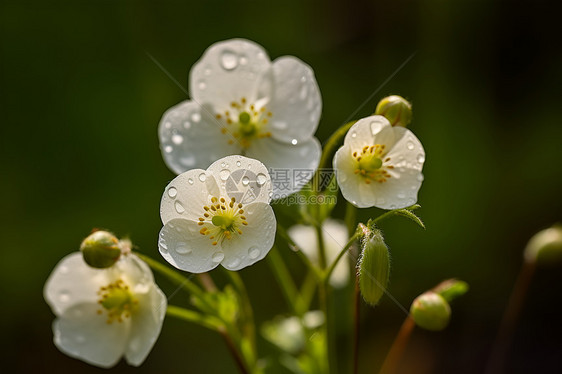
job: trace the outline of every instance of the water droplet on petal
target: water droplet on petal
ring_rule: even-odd
[[[200,90],[204,90],[207,86],[207,85],[204,81],[200,81],[198,84],[198,86]]]
[[[243,56],[240,56],[239,62],[241,65],[245,65],[249,62],[248,61],[247,57]]]
[[[183,123],[183,127],[186,129],[190,129],[191,125],[192,124],[188,121],[186,121]]]
[[[241,166],[241,162],[239,161],[236,162],[237,167],[240,167]]]
[[[191,120],[196,123],[200,121],[201,119],[201,115],[198,113],[193,113],[191,116]]]
[[[423,174],[419,174],[417,177],[417,180],[421,182],[425,179],[424,178]]]
[[[229,178],[230,174],[231,174],[229,170],[225,169],[222,169],[219,174],[221,179],[221,180],[225,181]]]
[[[186,243],[182,242],[178,242],[175,247],[174,249],[176,253],[183,255],[188,254],[192,252],[191,248],[188,247]]]
[[[173,147],[168,145],[169,146],[165,146],[164,149],[164,151],[167,153],[171,153],[173,151]]]
[[[258,186],[262,186],[267,182],[267,178],[266,175],[260,173],[260,174],[257,175],[257,179],[256,179]]]
[[[175,204],[175,208],[177,212],[177,213],[181,214],[186,211],[185,210],[185,209],[182,204],[178,201],[176,201]]]
[[[167,121],[169,122],[165,122],[164,126],[166,129],[170,129],[172,125],[171,122]]]
[[[204,69],[204,75],[208,76],[211,75],[212,71],[211,69],[207,67],[207,68]]]
[[[307,79],[306,76],[302,76],[304,77],[301,77],[300,81],[303,83],[305,83]]]
[[[235,258],[230,262],[229,267],[233,267],[232,268],[236,267],[240,265],[241,261],[239,258]]]
[[[59,266],[59,272],[62,274],[68,274],[69,272],[69,268],[66,266]]]
[[[407,147],[409,150],[413,150],[414,148],[414,143],[410,141],[407,142]]]
[[[59,300],[64,303],[69,302],[70,300],[70,292],[66,290],[61,290],[59,294]]]
[[[199,176],[199,180],[202,182],[205,182],[206,178],[206,174],[205,173],[201,173]]]
[[[417,159],[418,163],[423,163],[425,160],[425,155],[423,154],[418,154]]]
[[[189,178],[188,181],[189,184],[192,185],[193,185],[194,182],[192,178]]]
[[[233,52],[228,50],[224,50],[221,56],[221,66],[226,70],[231,70],[235,69],[238,65],[238,56]]]
[[[308,87],[306,85],[302,85],[299,95],[300,99],[303,100],[307,97],[308,93]]]
[[[296,139],[292,139],[291,142],[292,145],[297,145],[298,144],[298,140]]]
[[[371,131],[373,135],[375,135],[380,132],[382,128],[382,124],[381,123],[377,121],[373,121],[372,123],[371,121]]]
[[[245,175],[242,179],[242,183],[244,186],[248,186],[250,182],[249,178],[246,176]]]
[[[357,133],[356,132],[352,132],[351,135],[352,138],[356,138],[357,137]]]
[[[172,142],[177,145],[180,145],[183,141],[184,140],[182,135],[176,134],[175,133],[172,137]]]
[[[252,259],[257,259],[260,255],[261,252],[260,251],[257,247],[253,246],[254,247],[250,247],[249,252],[249,257]]]
[[[397,196],[399,199],[404,199],[406,197],[404,193],[398,193]]]
[[[213,254],[212,259],[213,262],[217,263],[221,262],[224,258],[224,253],[222,252],[217,252]]]
[[[177,194],[177,189],[174,187],[170,187],[168,190],[168,194],[171,198],[175,198]]]

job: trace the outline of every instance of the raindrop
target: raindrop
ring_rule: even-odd
[[[190,129],[191,125],[192,124],[188,121],[186,121],[183,123],[183,127],[186,129]]]
[[[211,69],[207,67],[207,68],[204,69],[204,75],[208,76],[211,75],[212,71]]]
[[[159,241],[159,245],[162,252],[166,252],[168,251],[168,247],[164,240],[162,239]]]
[[[239,61],[241,65],[245,65],[249,62],[248,61],[247,57],[243,56],[241,56],[239,60]]]
[[[409,141],[407,143],[407,147],[409,150],[413,150],[414,149],[414,145],[413,142]]]
[[[206,178],[206,174],[205,173],[201,173],[199,176],[199,180],[202,182],[205,182]]]
[[[229,267],[236,267],[240,265],[241,261],[239,258],[234,258],[236,259],[233,259],[231,263],[230,262]]]
[[[217,263],[221,262],[224,258],[224,253],[222,252],[215,252],[217,253],[213,254],[212,259],[213,262]]]
[[[204,81],[200,81],[198,84],[199,89],[201,90],[205,90],[206,86],[207,86],[205,82]]]
[[[417,160],[419,163],[423,163],[425,160],[425,155],[423,154],[418,154],[417,159]]]
[[[244,186],[248,186],[250,182],[249,178],[246,176],[245,175],[242,179],[242,183]]]
[[[300,81],[303,83],[305,83],[307,79],[306,76],[302,76],[304,77],[301,77]]]
[[[249,257],[252,259],[257,259],[260,255],[261,252],[260,251],[257,247],[254,246],[249,249]]]
[[[65,303],[69,301],[70,301],[70,292],[66,290],[61,290],[59,294],[59,299],[60,301]]]
[[[226,70],[231,70],[235,69],[238,65],[238,58],[236,54],[234,52],[226,50],[222,52],[221,59],[221,63],[222,67]]]
[[[198,113],[193,113],[191,116],[191,120],[196,123],[200,121],[201,119],[201,115]]]
[[[175,133],[172,137],[172,142],[177,145],[180,145],[183,141],[184,140],[182,135],[176,134]]]
[[[172,125],[171,122],[165,122],[164,126],[166,129],[170,129]]]
[[[69,272],[69,268],[66,266],[60,266],[59,268],[59,272],[62,274],[68,274]]]
[[[240,167],[241,166],[241,162],[239,161],[236,162],[237,167]]]
[[[425,179],[424,178],[423,174],[419,174],[417,177],[417,180],[421,182]]]
[[[222,169],[223,168],[227,167],[226,166],[226,165],[223,161],[221,164]]]
[[[353,132],[352,131],[351,136],[352,138],[356,138],[357,137],[357,133]]]
[[[371,131],[373,135],[374,135],[381,131],[382,127],[382,124],[380,122],[374,121],[372,122],[371,123]]]
[[[292,145],[297,145],[298,141],[297,139],[292,139],[291,142]]]
[[[176,201],[175,204],[175,208],[177,212],[177,213],[181,214],[186,211],[185,210],[185,209],[182,204],[178,201]]]
[[[191,253],[192,249],[188,247],[186,243],[182,242],[178,242],[180,243],[177,243],[174,249],[176,253],[183,255]]]
[[[171,198],[175,198],[177,194],[177,189],[174,187],[170,187],[168,190],[168,194]]]
[[[303,100],[307,97],[308,91],[308,87],[305,85],[304,84],[301,88],[299,95],[300,99]]]
[[[221,179],[221,180],[225,181],[229,178],[230,174],[230,171],[226,169],[222,169],[219,174]]]
[[[404,193],[398,193],[397,196],[399,199],[404,199],[406,197]]]
[[[262,186],[267,182],[267,178],[263,173],[262,175],[261,173],[257,175],[257,182],[258,186]]]
[[[193,185],[194,182],[192,178],[189,178],[188,181],[189,184],[192,185]]]
[[[164,149],[164,151],[167,153],[171,153],[173,151],[173,147],[168,145],[169,146],[165,146]]]

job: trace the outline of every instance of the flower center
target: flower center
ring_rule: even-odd
[[[374,182],[383,183],[387,181],[391,176],[387,170],[395,167],[387,163],[392,159],[389,157],[384,158],[386,145],[376,144],[372,146],[366,146],[359,152],[353,152],[353,156],[356,160],[357,166],[354,173],[363,176],[365,182],[369,184],[374,181]]]
[[[211,245],[216,245],[224,240],[230,240],[234,234],[242,235],[241,227],[249,224],[244,215],[243,204],[239,203],[237,205],[235,198],[231,198],[229,202],[224,198],[211,197],[211,206],[203,206],[204,211],[203,216],[199,218],[198,225],[203,226],[199,234],[207,236],[213,241]]]
[[[107,312],[107,323],[111,325],[114,321],[123,322],[123,318],[129,318],[132,311],[134,311],[138,305],[138,300],[135,299],[128,286],[119,278],[117,281],[101,288],[98,292],[99,297],[98,302]],[[99,309],[96,313],[102,314],[103,310]]]
[[[264,106],[258,106],[255,104],[248,104],[244,97],[239,102],[234,100],[231,104],[231,109],[222,113],[216,114],[216,118],[227,123],[221,129],[222,134],[229,135],[228,144],[232,144],[236,141],[246,150],[254,139],[267,137],[271,137],[271,132],[267,131],[267,126],[269,119],[273,114]]]

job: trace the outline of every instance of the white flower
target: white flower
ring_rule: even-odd
[[[326,259],[329,265],[334,261],[349,239],[348,230],[344,223],[333,219],[326,219],[322,225],[322,234],[325,247]],[[288,230],[288,234],[295,243],[309,258],[314,263],[318,264],[318,243],[315,229],[311,226],[299,225],[295,225]],[[347,284],[349,277],[349,267],[346,259],[341,259],[331,276],[330,283],[333,287],[341,288]]]
[[[320,142],[313,136],[317,128],[322,106],[320,94],[312,69],[300,60],[291,56],[282,56],[271,62],[264,49],[253,42],[242,39],[234,39],[216,43],[207,49],[202,57],[191,69],[189,87],[191,99],[180,103],[165,112],[159,126],[159,135],[163,157],[168,167],[177,174],[193,168],[205,168],[218,159],[228,155],[239,154],[259,160],[269,168],[294,169],[309,169],[308,180],[318,165],[321,152]],[[276,197],[284,196],[297,191],[307,182],[307,178],[278,182],[274,179],[274,192]]]
[[[345,199],[361,209],[374,206],[384,209],[398,209],[413,205],[417,200],[417,194],[423,180],[423,176],[421,172],[425,159],[425,153],[421,143],[411,131],[402,127],[392,127],[386,118],[376,115],[359,120],[350,129],[346,135],[343,145],[336,153],[333,161],[338,184]]]
[[[216,267],[220,263],[229,270],[239,270],[264,258],[273,245],[276,231],[276,221],[273,210],[269,204],[272,193],[271,181],[267,169],[261,162],[241,156],[228,156],[213,163],[207,170],[197,169],[191,170],[179,175],[166,187],[161,203],[161,218],[164,225],[159,235],[159,249],[162,256],[171,264],[179,269],[195,273],[206,272]]]
[[[166,297],[154,282],[153,276],[147,265],[132,253],[124,256],[112,267],[104,269],[96,269],[89,266],[84,262],[82,253],[78,252],[67,256],[59,262],[47,281],[44,290],[44,297],[57,317],[53,324],[54,342],[58,349],[70,356],[100,367],[110,367],[116,364],[123,355],[130,365],[139,366],[145,359],[159,336],[167,306]]]

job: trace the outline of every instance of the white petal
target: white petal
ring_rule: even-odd
[[[126,318],[121,322],[107,323],[105,313],[100,315],[96,313],[99,307],[96,303],[82,303],[68,309],[53,323],[54,343],[61,351],[70,356],[100,367],[108,368],[116,364],[124,353],[130,330],[130,319]]]
[[[147,264],[135,255],[132,253],[121,257],[119,261],[114,266],[108,270],[113,272],[115,280],[121,278],[127,285],[131,287],[133,292],[137,295],[147,293],[154,285],[154,278],[152,272]]]
[[[203,212],[203,207],[208,204],[210,197],[214,194],[218,194],[218,184],[214,177],[201,169],[193,169],[179,175],[170,182],[166,187],[161,201],[160,210],[161,219],[164,224],[170,220],[175,218],[179,218],[197,220]]]
[[[248,226],[241,226],[242,235],[233,235],[231,239],[222,241],[222,248],[224,251],[224,259],[222,264],[225,268],[235,271],[251,265],[264,258],[272,247],[275,239],[276,225],[276,219],[273,210],[270,205],[262,202],[259,202],[246,205],[244,214],[248,223]]]
[[[322,102],[319,89],[312,69],[302,61],[292,56],[283,56],[273,61],[274,83],[273,94],[267,108],[272,114],[268,128],[275,138],[289,143],[294,139],[301,141],[309,139],[315,132],[320,118],[322,107]]]
[[[202,107],[194,101],[184,101],[166,111],[159,124],[159,136],[162,155],[167,166],[177,174],[196,168],[206,168],[217,159],[228,155],[240,153],[241,148],[237,143],[229,144],[229,140],[235,140],[229,132],[223,133],[224,123],[215,118],[214,110],[207,106]]]
[[[232,39],[213,44],[204,53],[202,57],[192,68],[190,74],[190,94],[193,99],[200,104],[212,104],[215,109],[221,112],[228,109],[231,101],[239,101],[243,96],[250,102],[254,102],[258,99],[257,95],[259,82],[271,65],[270,59],[264,49],[255,43],[244,39]]]
[[[273,198],[277,199],[298,191],[310,180],[318,166],[322,149],[320,143],[316,138],[312,137],[306,141],[294,144],[284,143],[272,138],[264,138],[254,142],[251,147],[247,150],[247,156],[258,159],[262,162],[269,168],[271,178],[273,182]]]
[[[108,272],[104,269],[93,269],[84,262],[81,252],[75,252],[66,256],[58,263],[46,282],[44,289],[44,297],[56,315],[60,315],[65,312],[68,308],[78,304],[91,302],[95,303],[98,298],[97,292],[99,291],[100,287],[105,286],[111,282]]]
[[[126,362],[134,366],[139,366],[144,361],[154,345],[160,333],[167,307],[167,299],[163,292],[154,284],[149,293],[139,296],[139,309],[133,316],[131,330],[127,347],[125,353]]]
[[[375,144],[385,144],[388,150],[394,143],[394,131],[389,121],[383,116],[376,115],[364,118],[357,121],[350,129],[347,133],[344,140],[344,144],[349,146],[354,150],[360,150],[365,146],[371,146]]]
[[[352,148],[348,145],[344,145],[335,153],[333,164],[336,171],[336,179],[341,192],[345,199],[357,207],[364,208],[375,206],[376,200],[376,196],[374,195],[373,184],[367,185],[362,177],[354,173],[357,166],[356,160],[352,156]]]
[[[181,270],[194,273],[200,273],[208,271],[216,267],[222,260],[224,255],[219,245],[212,246],[213,241],[207,236],[200,234],[201,227],[194,221],[183,219],[173,219],[166,222],[159,235],[159,249],[162,256],[173,266]]]
[[[221,192],[220,197],[228,197],[228,200],[233,197],[239,202],[246,204],[253,202],[261,202],[270,203],[272,192],[272,182],[268,171],[264,164],[257,160],[237,155],[226,157],[215,162],[207,169],[208,173],[212,174],[219,183]]]

